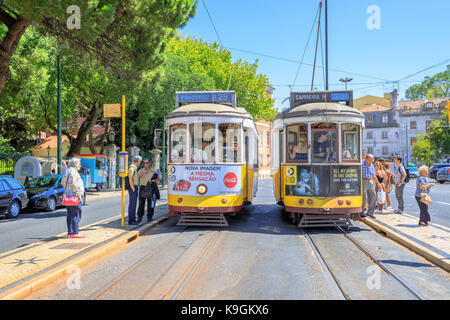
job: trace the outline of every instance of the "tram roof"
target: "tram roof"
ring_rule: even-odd
[[[364,118],[363,113],[356,108],[341,104],[337,103],[328,103],[321,102],[317,103],[313,103],[305,104],[293,107],[283,111],[276,116],[276,119],[280,119],[296,117],[307,116],[319,116],[323,115],[332,116],[352,116]]]
[[[251,119],[253,120],[253,118],[248,111],[243,108],[237,107],[232,107],[227,105],[211,103],[196,103],[182,106],[175,109],[168,113],[167,118],[173,117],[184,116],[206,115],[219,116],[236,116]]]

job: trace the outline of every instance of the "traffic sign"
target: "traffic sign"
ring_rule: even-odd
[[[121,117],[121,105],[119,104],[104,104],[103,106],[104,116],[105,118],[116,117]]]

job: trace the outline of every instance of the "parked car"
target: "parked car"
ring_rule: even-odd
[[[27,206],[28,202],[27,192],[21,183],[15,179],[11,178],[4,177],[0,177],[0,214],[4,214],[9,218],[16,218],[19,214],[21,210]]]
[[[409,170],[410,178],[417,178],[418,176],[418,168],[416,167],[408,167],[407,169]]]
[[[438,170],[436,175],[436,179],[439,183],[443,184],[447,181],[450,181],[450,166],[448,167],[443,167],[439,169]]]
[[[430,167],[429,172],[429,177],[436,180],[436,176],[438,169],[445,167],[450,167],[450,164],[448,163],[441,163],[437,164],[434,164]]]
[[[36,177],[30,180],[25,183],[25,189],[27,190],[29,199],[28,208],[43,209],[48,212],[54,211],[57,207],[62,205],[62,199],[64,192],[64,188],[61,183],[62,175],[50,175],[48,176],[44,176]],[[86,194],[84,194],[83,201],[84,206],[86,199]]]

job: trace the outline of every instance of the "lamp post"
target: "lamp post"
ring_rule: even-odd
[[[340,82],[344,82],[345,84],[345,90],[347,90],[347,83],[353,80],[353,78],[349,78],[347,76],[344,80],[343,78],[339,79]]]

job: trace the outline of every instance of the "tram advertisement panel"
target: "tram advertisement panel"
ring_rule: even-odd
[[[236,166],[202,165],[169,165],[168,169],[169,191],[170,194],[179,195],[203,196],[226,195],[240,195],[242,190],[241,185],[241,166]]]
[[[361,166],[334,166],[291,166],[285,167],[285,174],[286,196],[305,196],[328,197],[351,196],[361,196]]]

